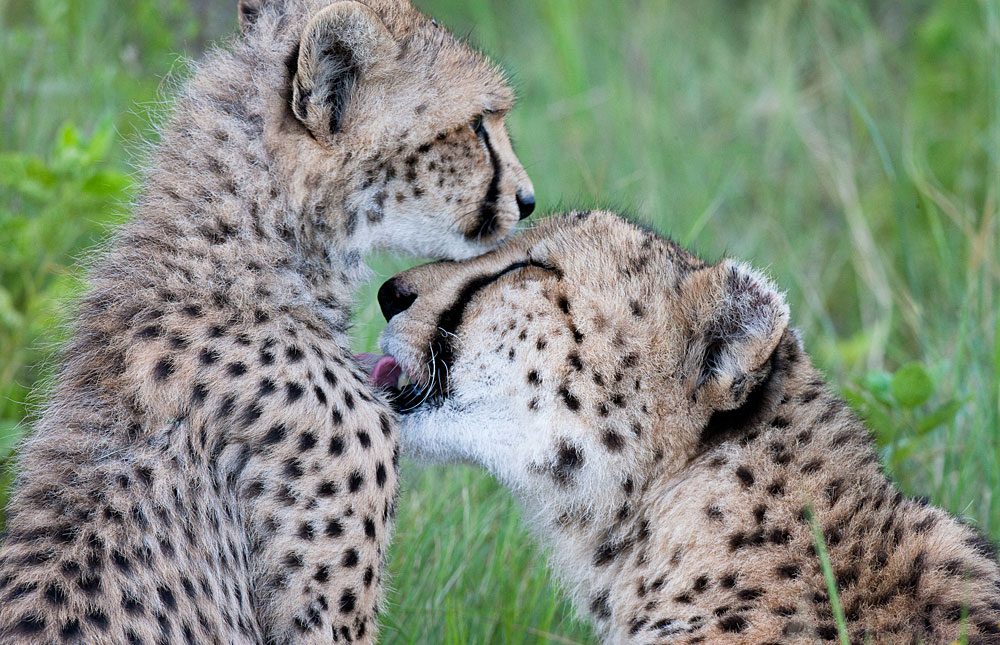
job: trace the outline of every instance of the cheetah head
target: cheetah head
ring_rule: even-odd
[[[708,265],[669,240],[608,213],[594,211],[548,219],[489,254],[469,261],[428,264],[399,274],[383,286],[379,298],[388,321],[381,346],[414,381],[397,400],[404,414],[401,435],[405,449],[433,460],[458,460],[481,464],[521,496],[542,505],[571,501],[593,513],[607,492],[640,482],[656,468],[679,469],[696,453],[700,435],[713,415],[739,409],[770,373],[771,358],[787,326],[787,305],[766,278],[745,266],[728,261]]]
[[[501,70],[404,0],[240,0],[242,38],[264,57],[282,58],[280,88],[275,89],[265,136],[297,202],[291,207],[312,217],[316,231],[341,226],[359,249],[382,248],[431,257],[458,259],[475,256],[493,247],[535,208],[533,186],[514,152],[504,121],[513,104],[513,94]]]

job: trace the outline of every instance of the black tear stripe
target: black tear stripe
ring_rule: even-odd
[[[501,270],[491,274],[481,275],[470,280],[462,287],[450,307],[442,312],[438,318],[436,326],[437,332],[431,346],[435,352],[434,357],[435,367],[434,374],[435,382],[430,385],[437,388],[440,393],[445,394],[448,388],[447,377],[453,365],[454,359],[453,340],[462,322],[467,305],[479,291],[513,271],[528,267],[537,267],[560,276],[561,272],[553,266],[532,260],[514,262]]]
[[[492,235],[495,231],[496,224],[495,220],[497,200],[499,196],[499,187],[502,171],[501,163],[492,146],[488,132],[485,128],[481,128],[480,135],[489,155],[493,173],[485,195],[478,212],[477,224],[466,236],[470,238],[474,237],[478,239],[487,235]]]

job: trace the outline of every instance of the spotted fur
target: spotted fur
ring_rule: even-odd
[[[52,399],[20,452],[19,473],[0,547],[0,643],[290,643],[373,642],[396,495],[396,421],[349,352],[348,325],[352,288],[365,276],[362,255],[377,246],[441,257],[464,258],[492,247],[530,206],[531,186],[512,151],[502,123],[513,98],[500,73],[485,60],[402,0],[330,1],[315,0],[243,1],[241,36],[196,67],[156,148],[133,222],[124,227],[92,275],[92,288],[80,306]]]
[[[470,461],[484,466],[514,491],[578,605],[608,643],[829,642],[839,638],[811,527],[814,522],[825,539],[852,643],[946,643],[965,633],[970,643],[1000,643],[1000,572],[991,542],[946,512],[900,494],[883,473],[866,428],[828,387],[789,327],[785,300],[761,274],[731,261],[708,265],[672,242],[607,213],[578,213],[547,221],[486,256],[467,263],[426,265],[397,276],[392,285],[415,296],[409,308],[390,319],[382,344],[430,393],[402,418],[403,447],[429,459]],[[449,312],[447,334],[440,333],[441,312]]]

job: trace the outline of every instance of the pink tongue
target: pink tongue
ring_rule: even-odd
[[[376,387],[388,388],[397,386],[402,373],[401,369],[393,357],[387,355],[383,355],[372,353],[357,354],[355,358],[371,371],[370,382]]]

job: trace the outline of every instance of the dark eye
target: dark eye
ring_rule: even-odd
[[[477,136],[482,136],[485,132],[483,119],[483,115],[478,115],[474,117],[470,123],[470,126]]]

